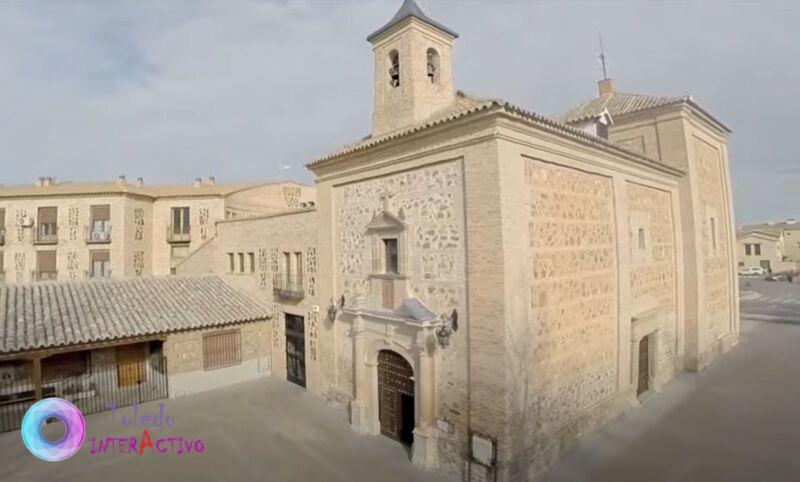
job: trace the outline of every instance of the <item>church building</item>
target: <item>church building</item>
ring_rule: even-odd
[[[367,38],[374,52],[374,101],[372,131],[365,139],[307,164],[316,177],[316,205],[275,216],[218,222],[218,237],[177,267],[178,274],[214,271],[269,299],[275,311],[269,328],[272,376],[286,378],[345,407],[354,431],[385,436],[410,446],[413,464],[461,474],[465,480],[527,481],[558,459],[580,436],[658,394],[681,371],[700,371],[739,340],[733,211],[728,153],[729,129],[690,97],[664,97],[617,92],[610,79],[600,81],[598,95],[554,119],[494,98],[478,98],[456,90],[452,73],[453,51],[459,34],[428,16],[414,0],[405,0],[395,17]],[[236,252],[257,252],[258,266],[251,284],[236,276]]]

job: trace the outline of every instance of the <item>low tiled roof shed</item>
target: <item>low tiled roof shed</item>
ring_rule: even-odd
[[[203,275],[186,277],[157,277],[59,282],[41,282],[32,284],[0,286],[0,355],[142,337],[268,319],[271,315],[268,306],[227,285],[219,276]]]

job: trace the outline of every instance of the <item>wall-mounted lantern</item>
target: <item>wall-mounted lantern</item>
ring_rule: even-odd
[[[451,335],[458,331],[458,314],[456,309],[453,309],[450,315],[442,314],[440,318],[441,321],[439,325],[435,330],[435,334],[440,347],[445,348],[449,346]]]
[[[331,298],[330,304],[327,311],[328,318],[330,322],[334,322],[339,313],[345,305],[345,298],[342,294],[338,301],[335,302],[333,298]]]

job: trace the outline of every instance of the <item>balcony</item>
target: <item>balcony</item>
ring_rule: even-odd
[[[33,244],[38,245],[50,245],[58,243],[58,239],[57,228],[55,224],[44,224],[37,227],[39,228],[35,230],[34,235]]]
[[[284,276],[283,273],[276,273],[273,277],[273,295],[277,298],[298,301],[303,299],[305,295],[304,290],[303,277],[295,275]]]
[[[112,272],[110,268],[109,269],[101,270],[100,272],[96,272],[89,270],[84,271],[84,277],[88,279],[106,279],[111,278]]]
[[[57,280],[58,276],[58,271],[31,271],[31,279],[35,281],[48,281]]]
[[[1,246],[5,245],[6,231],[6,229],[4,228],[0,228],[0,246]]]
[[[191,231],[189,225],[182,228],[169,225],[166,228],[166,238],[168,243],[189,243],[191,240]]]
[[[111,242],[111,225],[107,225],[101,229],[96,227],[92,229],[88,226],[84,228],[86,243],[89,244],[107,244]]]

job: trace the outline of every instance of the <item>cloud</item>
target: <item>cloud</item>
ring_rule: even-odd
[[[316,156],[363,137],[369,131],[372,97],[372,52],[364,37],[391,18],[401,0],[384,1],[180,2],[0,2],[0,183],[31,183],[37,176],[49,175],[64,179],[111,179],[121,173],[155,182],[188,182],[196,176],[215,175],[221,180],[293,178],[310,183],[312,176],[299,167]],[[455,73],[457,87],[481,96],[502,97],[545,114],[556,113],[594,94],[599,75],[597,35],[603,33],[611,72],[621,90],[659,94],[690,94],[735,130],[730,149],[739,221],[798,215],[790,206],[800,204],[797,190],[789,187],[779,202],[767,198],[778,189],[787,189],[785,178],[795,170],[794,133],[800,98],[791,94],[800,80],[800,41],[793,28],[800,20],[800,10],[790,3],[640,2],[481,2],[425,1],[428,14],[462,34],[456,44]]]

